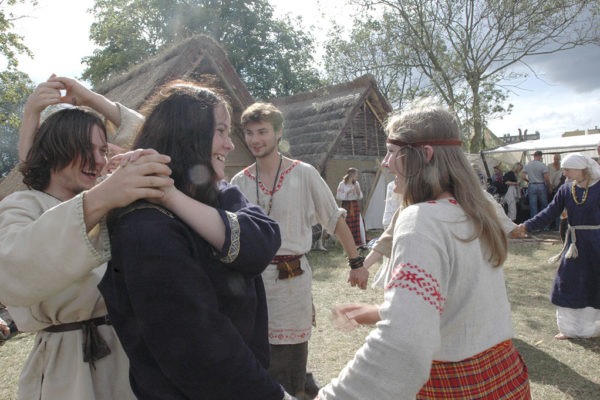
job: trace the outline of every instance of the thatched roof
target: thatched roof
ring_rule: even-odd
[[[204,35],[198,35],[185,40],[176,45],[163,51],[155,57],[136,66],[126,73],[115,77],[97,86],[94,90],[102,94],[111,100],[119,102],[133,109],[138,109],[157,87],[171,80],[180,78],[184,79],[203,80],[210,75],[214,80],[211,84],[218,87],[228,99],[232,107],[232,135],[236,150],[227,157],[228,173],[231,175],[254,161],[253,157],[245,145],[239,123],[241,114],[245,108],[254,102],[253,98],[229,61],[223,48],[213,39]],[[15,167],[6,178],[0,181],[0,199],[17,190],[23,190],[27,188],[21,183],[22,177]]]
[[[173,79],[187,79],[203,81],[209,76],[215,79],[211,84],[222,90],[232,106],[232,134],[236,150],[229,155],[227,163],[234,170],[238,170],[252,162],[253,158],[245,145],[239,123],[241,114],[245,108],[254,102],[253,98],[230,62],[223,48],[213,38],[203,35],[198,35],[187,39],[163,51],[156,56],[134,67],[124,74],[113,78],[95,88],[95,90],[113,101],[117,101],[133,109],[138,109],[157,87]]]
[[[224,49],[211,37],[204,35],[198,35],[189,38],[163,51],[153,58],[134,67],[125,74],[113,78],[99,85],[94,89],[112,100],[118,101],[131,108],[138,109],[149,95],[153,93],[156,87],[173,79],[181,78],[198,80],[204,75],[213,75],[218,79],[218,83],[229,97],[229,101],[244,108],[253,103],[253,99],[246,87],[229,61]]]
[[[271,100],[284,114],[284,140],[288,140],[290,147],[290,155],[314,166],[323,174],[328,160],[334,154],[345,157],[370,157],[383,156],[385,152],[385,137],[381,128],[383,122],[392,108],[379,90],[374,78],[369,74],[350,82],[326,87],[315,91]]]

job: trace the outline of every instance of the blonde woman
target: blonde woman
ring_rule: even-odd
[[[366,341],[336,379],[320,391],[318,398],[323,400],[338,399],[434,399],[439,398],[468,399],[531,399],[527,369],[512,342],[513,331],[502,266],[507,254],[507,239],[493,206],[481,189],[478,181],[462,150],[458,124],[452,114],[440,108],[421,108],[392,118],[387,127],[388,135],[386,161],[395,175],[396,191],[403,195],[403,207],[394,224],[392,255],[393,271],[385,287],[383,305],[352,304],[338,310],[359,324],[377,324]]]
[[[533,218],[526,221],[520,226],[527,231],[538,229],[559,217],[566,208],[568,225],[564,242],[564,249],[560,256],[560,266],[557,271],[551,296],[551,302],[557,306],[556,316],[559,332],[554,338],[561,339],[600,336],[600,261],[600,208],[600,166],[591,157],[578,153],[573,153],[566,156],[560,163],[568,182],[562,185],[550,204]]]

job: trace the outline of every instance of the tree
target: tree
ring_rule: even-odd
[[[384,15],[379,20],[367,15],[364,20],[355,20],[348,39],[343,38],[344,32],[342,28],[334,22],[333,28],[329,31],[329,38],[325,44],[324,64],[327,80],[333,84],[346,82],[367,74],[373,75],[382,93],[395,108],[401,109],[406,100],[416,97],[423,87],[421,76],[406,55],[407,49],[400,43],[390,40],[393,32],[389,25],[390,21],[388,15]]]
[[[22,37],[12,32],[14,27],[13,21],[24,16],[18,16],[12,11],[12,7],[20,3],[25,4],[25,0],[0,0],[0,54],[6,62],[5,70],[0,71],[0,177],[4,177],[17,162],[17,151],[18,133],[22,112],[22,107],[26,99],[33,89],[33,84],[28,75],[19,71],[17,54],[26,54],[31,56],[29,49],[24,45]],[[37,1],[29,1],[31,5],[36,5]]]
[[[92,55],[83,59],[88,66],[82,77],[94,85],[154,55],[163,48],[193,35],[203,33],[212,37],[224,46],[232,63],[255,97],[266,99],[277,96],[282,96],[315,88],[320,84],[319,75],[313,67],[314,38],[301,30],[302,19],[274,19],[272,6],[265,0],[96,0],[92,11],[96,19],[92,25],[90,37],[98,47]]]
[[[502,113],[508,111],[502,106],[507,94],[499,82],[512,78],[508,68],[522,64],[532,70],[528,63],[532,56],[554,53],[598,41],[598,5],[592,0],[420,0],[359,0],[366,10],[375,11],[387,21],[386,41],[400,44],[404,48],[402,64],[398,65],[388,58],[387,69],[401,68],[407,64],[412,65],[423,77],[422,82],[446,103],[461,114],[466,130],[474,132],[470,137],[470,151],[476,152],[485,147],[483,129],[487,119],[495,113]]]

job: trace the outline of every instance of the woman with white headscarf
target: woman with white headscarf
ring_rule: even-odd
[[[561,186],[553,200],[547,207],[532,218],[520,225],[528,231],[539,229],[546,225],[559,216],[565,207],[567,211],[568,227],[563,250],[556,259],[560,259],[560,266],[557,271],[551,296],[551,302],[557,306],[557,321],[559,332],[555,337],[559,339],[600,336],[600,183],[600,165],[589,156],[578,153],[568,154],[560,164],[568,183]]]

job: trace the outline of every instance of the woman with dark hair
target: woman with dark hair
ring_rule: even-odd
[[[130,361],[130,377],[133,390],[139,398],[244,399],[275,399],[289,398],[278,383],[269,377],[266,369],[269,363],[269,346],[267,338],[267,309],[261,273],[274,256],[280,244],[279,226],[264,214],[260,208],[249,203],[237,188],[224,182],[226,157],[234,148],[230,135],[230,115],[228,103],[214,91],[191,82],[173,81],[161,88],[143,109],[146,119],[134,143],[134,148],[149,147],[170,157],[174,188],[166,190],[160,205],[142,201],[112,213],[109,222],[113,256],[105,275],[99,286],[108,306],[109,314]]]
[[[527,370],[512,342],[513,331],[502,266],[507,254],[507,239],[493,205],[481,189],[479,182],[462,149],[458,124],[453,115],[441,108],[427,107],[405,112],[392,118],[388,124],[387,152],[384,161],[395,176],[396,192],[403,195],[403,207],[394,221],[391,261],[393,266],[385,282],[384,301],[382,305],[352,304],[339,307],[337,313],[356,324],[377,324],[366,341],[336,379],[320,391],[318,400],[340,399],[348,400],[367,399],[531,399]]]

